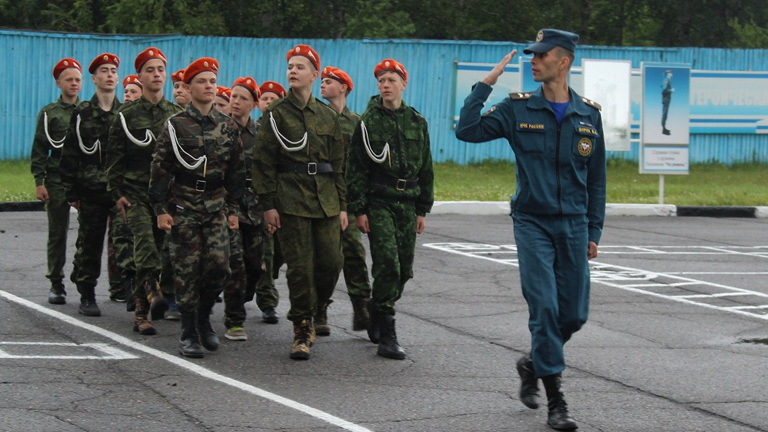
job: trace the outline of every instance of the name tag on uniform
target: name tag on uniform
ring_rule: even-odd
[[[595,128],[583,126],[579,126],[577,129],[578,132],[584,134],[595,135],[599,134]]]
[[[518,124],[518,130],[525,131],[542,131],[545,129],[545,125],[543,124],[529,123],[521,122],[519,123]]]

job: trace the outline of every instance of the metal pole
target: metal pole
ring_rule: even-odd
[[[660,175],[659,176],[659,204],[664,204],[664,175],[662,174]]]

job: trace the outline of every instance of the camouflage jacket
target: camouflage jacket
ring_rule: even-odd
[[[71,117],[66,139],[64,143],[60,165],[60,170],[62,181],[66,189],[66,197],[69,202],[78,200],[89,191],[101,191],[106,192],[107,182],[105,166],[106,155],[103,153],[107,146],[109,129],[121,103],[115,98],[110,111],[105,111],[100,108],[98,97],[94,94],[91,100],[80,103],[75,109]]]
[[[245,126],[239,126],[241,140],[243,145],[244,159],[247,175],[244,193],[241,203],[241,213],[243,217],[240,223],[249,223],[255,225],[261,224],[263,219],[263,209],[259,203],[258,198],[253,186],[253,181],[251,177],[251,172],[255,158],[256,136],[258,125],[250,116]]]
[[[261,204],[265,210],[277,209],[281,213],[314,218],[336,216],[341,211],[346,211],[346,188],[343,176],[344,154],[342,135],[337,113],[312,96],[304,106],[290,90],[287,96],[271,104],[260,121],[261,126],[257,133],[256,150],[252,178]],[[306,172],[281,172],[285,166],[313,165],[328,162],[333,172],[313,174]]]
[[[368,202],[369,198],[379,198],[397,200],[414,200],[417,214],[422,216],[430,211],[434,201],[433,171],[428,126],[424,117],[411,107],[404,103],[396,110],[387,109],[382,105],[380,96],[376,95],[372,97],[353,135],[348,156],[346,177],[349,190],[349,212],[356,215],[367,214]],[[393,184],[385,184],[378,180],[384,178],[396,183],[399,178],[416,184],[412,187],[400,188]],[[375,158],[377,155],[384,159],[379,163],[368,154],[369,149]],[[365,140],[371,146],[367,150]],[[389,152],[384,151],[388,144]],[[367,133],[363,133],[363,124]]]
[[[213,213],[223,210],[229,215],[240,215],[239,206],[245,184],[246,174],[242,144],[237,123],[214,108],[205,116],[191,102],[184,111],[169,118],[162,133],[158,138],[151,166],[151,179],[149,185],[150,203],[157,215],[169,213],[169,206],[176,205],[193,211]]]
[[[31,153],[31,172],[34,177],[36,186],[40,186],[49,182],[60,183],[59,163],[61,155],[61,148],[66,137],[69,122],[76,105],[63,102],[61,96],[57,101],[49,104],[42,108],[38,115]]]
[[[350,110],[348,106],[345,107],[341,114],[339,114],[339,120],[342,131],[344,146],[345,154],[347,153],[351,142],[351,138],[358,123],[360,119],[360,115]]]
[[[142,96],[138,99],[124,104],[115,118],[110,128],[107,150],[107,167],[108,189],[116,202],[122,196],[146,200],[148,196],[148,187],[150,176],[150,166],[156,143],[156,138],[162,132],[167,120],[170,116],[184,110],[178,105],[163,98],[158,104],[153,104]],[[140,144],[135,143],[132,139],[138,140]]]

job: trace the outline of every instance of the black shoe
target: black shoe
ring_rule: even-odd
[[[85,316],[91,316],[96,317],[101,316],[101,312],[98,306],[94,300],[87,299],[82,301],[79,307],[78,312]]]
[[[368,330],[370,320],[368,308],[369,298],[361,296],[356,296],[350,295],[350,299],[353,307],[352,330],[355,331]]]
[[[205,349],[209,351],[214,351],[218,349],[219,345],[219,339],[212,327],[210,319],[210,312],[206,307],[202,307],[198,310],[197,323],[197,331],[200,338],[200,342]]]
[[[380,327],[380,323],[381,319],[378,314],[374,309],[372,300],[368,302],[369,316],[369,325],[367,329],[367,333],[370,341],[375,344],[379,344],[381,335]]]
[[[116,291],[111,293],[109,297],[111,301],[120,303],[127,302],[127,298],[125,292],[122,290],[118,291]]]
[[[541,378],[546,391],[548,402],[548,419],[547,424],[552,428],[559,431],[569,431],[577,429],[578,425],[570,415],[568,409],[564,396],[560,389],[561,385],[561,374],[556,374]]]
[[[274,307],[266,307],[262,312],[262,320],[264,323],[273,324],[277,324],[279,320],[278,316]]]
[[[155,321],[157,320],[164,319],[164,313],[168,310],[169,306],[165,298],[161,295],[155,295],[150,302],[150,313],[151,319]]]
[[[62,282],[58,281],[59,282],[53,282],[48,296],[48,302],[51,304],[58,304],[56,305],[66,304],[66,293],[65,288]]]
[[[406,359],[406,353],[399,345],[397,339],[395,328],[395,318],[391,315],[384,315],[379,317],[380,336],[380,340],[377,352],[377,355],[387,358],[401,360]]]
[[[182,313],[181,318],[181,323],[182,333],[180,338],[179,351],[182,356],[193,358],[204,358],[205,353],[200,343],[196,325],[197,318],[196,314],[188,313]]]
[[[670,130],[669,130],[665,128],[664,128],[662,132],[665,135],[669,135],[671,134]]]
[[[517,371],[520,377],[520,381],[519,398],[524,405],[531,409],[539,409],[539,394],[538,381],[534,374],[532,362],[530,355],[526,354],[517,361],[516,366]]]

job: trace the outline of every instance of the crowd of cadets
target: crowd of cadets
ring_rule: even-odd
[[[152,46],[135,57],[135,74],[123,78],[123,103],[118,98],[120,59],[110,52],[97,55],[87,67],[97,91],[89,101],[79,101],[83,69],[77,60],[68,57],[56,63],[52,73],[62,95],[40,111],[32,151],[31,165],[38,199],[45,202],[49,225],[47,254],[50,304],[67,304],[63,271],[70,206],[78,210],[78,231],[71,279],[80,295],[79,314],[101,316],[95,293],[106,236],[111,301],[124,302],[133,315],[133,330],[143,335],[157,334],[153,321],[164,319],[181,321],[180,354],[198,358],[220,346],[210,319],[213,305],[223,297],[226,339],[247,341],[245,303],[255,300],[265,323],[278,323],[275,282],[280,266],[285,263],[290,306],[287,316],[295,331],[289,357],[307,360],[317,335],[330,335],[327,310],[342,269],[353,309],[352,330],[366,332],[382,357],[405,359],[395,333],[394,306],[407,280],[412,278],[416,234],[422,232],[433,201],[433,174],[426,120],[401,99],[409,79],[404,64],[385,58],[373,68],[379,91],[361,116],[351,111],[345,101],[355,84],[349,75],[337,67],[321,67],[319,54],[308,45],[297,45],[286,53],[288,90],[274,80],[260,84],[252,77],[237,78],[229,88],[218,85],[219,62],[206,56],[171,74],[174,103],[163,98],[168,62],[162,51]],[[368,234],[373,264],[370,284],[361,234]],[[311,91],[319,78],[323,103]]]

